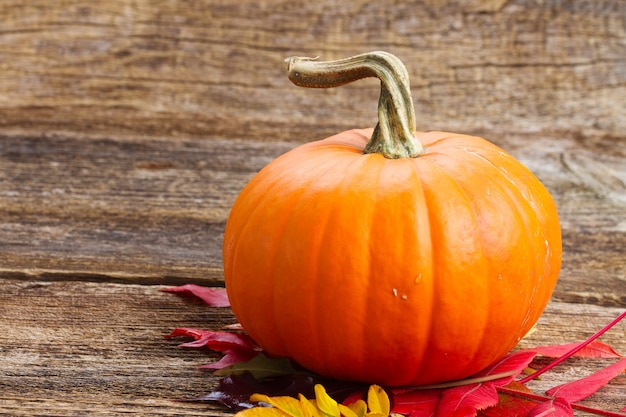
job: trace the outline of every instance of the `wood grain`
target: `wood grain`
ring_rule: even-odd
[[[0,15],[5,17],[0,28],[0,129],[36,136],[52,133],[85,136],[140,136],[303,141],[320,138],[347,128],[374,125],[377,93],[373,80],[331,91],[307,91],[293,86],[286,80],[283,60],[290,55],[319,56],[332,59],[376,49],[386,49],[404,60],[410,71],[419,125],[424,130],[473,131],[479,129],[505,129],[510,132],[552,130],[580,131],[591,128],[614,134],[626,131],[626,114],[622,111],[626,94],[626,3],[619,0],[577,1],[395,1],[308,2],[303,0],[166,2],[118,0],[88,4],[79,0],[4,1],[0,5]]]
[[[5,237],[0,243],[0,275],[28,279],[78,279],[95,281],[180,284],[192,282],[222,286],[221,257],[222,232],[231,206],[239,191],[252,175],[273,158],[296,145],[290,143],[185,139],[125,139],[89,140],[52,136],[41,138],[6,136],[0,139],[0,176],[5,179],[0,185],[0,233]],[[554,296],[555,300],[612,306],[626,306],[626,230],[623,222],[626,217],[626,137],[531,134],[495,134],[498,144],[508,150],[535,172],[553,194],[559,208],[564,238],[563,271]]]
[[[176,415],[203,415],[222,416],[227,410],[220,406],[206,403],[175,402],[175,400],[196,398],[208,393],[218,380],[197,366],[217,360],[217,356],[203,350],[179,349],[176,345],[186,340],[165,340],[164,336],[176,327],[215,329],[235,321],[229,309],[208,307],[174,295],[161,292],[162,286],[66,281],[26,281],[5,279],[0,297],[0,363],[0,415],[24,416],[43,415],[49,416],[122,415],[126,413],[157,416]],[[566,343],[587,337],[617,316],[621,309],[553,302],[540,321],[535,332],[522,342],[521,348],[553,343]],[[607,365],[611,361],[580,360],[568,362],[533,385],[538,391],[588,373]],[[586,405],[618,410],[623,404],[622,392],[626,384],[626,375],[615,379],[597,395],[585,401]],[[603,340],[622,352],[626,351],[625,322],[604,335]]]
[[[229,309],[211,309],[159,291],[161,287],[77,282],[53,282],[4,280],[0,303],[3,307],[0,317],[0,360],[3,364],[0,374],[0,415],[65,415],[69,416],[142,414],[149,415],[220,415],[225,409],[203,403],[182,403],[175,400],[194,398],[208,393],[216,381],[208,372],[199,370],[197,366],[214,361],[216,356],[206,352],[175,348],[181,341],[165,340],[164,336],[176,327],[217,328],[225,323],[234,321]]]
[[[121,280],[135,278],[145,283],[164,280],[172,284],[201,280],[207,284],[221,279],[221,243],[223,227],[231,205],[241,188],[254,173],[278,154],[292,146],[278,143],[271,147],[248,142],[141,140],[134,141],[109,139],[84,141],[59,137],[30,138],[20,137],[2,137],[0,141],[0,197],[0,229],[5,237],[0,243],[0,252],[3,256],[0,274],[51,279],[69,274],[91,280]]]

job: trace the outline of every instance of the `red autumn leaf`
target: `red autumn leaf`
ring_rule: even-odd
[[[442,397],[436,411],[436,417],[475,417],[478,411],[492,406],[498,403],[498,395],[495,384],[488,382],[486,383],[480,383],[457,387],[448,389],[443,392]]]
[[[184,328],[177,328],[165,338],[170,339],[174,337],[185,336],[194,338],[194,341],[181,344],[180,347],[195,348],[206,347],[214,351],[222,352],[224,355],[218,362],[200,366],[200,368],[218,370],[237,363],[248,361],[260,353],[261,349],[256,344],[248,335],[228,332],[209,331],[203,330]]]
[[[224,355],[219,361],[201,366],[198,368],[205,369],[219,370],[238,363],[248,361],[260,353],[258,351],[254,351],[238,349],[230,349],[225,351],[224,350]]]
[[[580,379],[561,385],[555,387],[547,391],[546,394],[553,397],[561,399],[569,403],[579,401],[591,395],[608,383],[613,378],[626,371],[626,358],[619,361],[596,372],[584,378]]]
[[[190,342],[179,345],[181,347],[204,347],[209,337],[209,333],[210,334],[214,332],[210,331],[196,329],[186,328],[176,328],[168,335],[164,337],[167,339],[171,339],[175,337],[189,337],[193,338],[196,342]]]
[[[422,390],[408,390],[396,389],[391,391],[393,402],[392,412],[409,416],[430,417],[435,416],[435,413],[440,400],[442,389]]]
[[[259,353],[260,349],[258,346],[248,335],[228,332],[212,331],[184,328],[177,328],[165,337],[169,339],[182,336],[191,337],[195,339],[194,341],[181,344],[180,347],[186,347],[197,348],[205,346],[213,351],[225,352],[229,350],[236,349],[243,351],[255,352]]]
[[[584,342],[534,348],[510,354],[486,369],[461,382],[467,385],[441,387],[426,389],[392,389],[394,407],[391,411],[410,417],[434,416],[473,417],[479,413],[481,417],[509,417],[513,416],[540,417],[550,416],[563,417],[573,416],[572,408],[600,415],[622,415],[618,413],[595,409],[573,403],[579,398],[587,398],[614,377],[626,369],[626,358],[586,378],[556,387],[547,392],[551,397],[536,395],[523,385],[525,379],[533,379],[536,374],[515,382],[512,380],[538,355],[560,357],[536,373],[545,372],[572,355],[595,358],[608,358],[622,357],[609,346],[593,341],[626,316],[625,312]],[[202,368],[219,369],[233,365],[249,362],[262,351],[251,338],[244,333],[237,333],[177,328],[167,338],[182,336],[192,337],[195,341],[181,344],[182,347],[205,347],[225,354],[218,362],[202,366]],[[266,391],[268,381],[275,382],[275,377],[261,383],[255,380],[259,388],[252,389],[239,383],[224,384],[224,389],[199,399],[219,401],[235,410],[251,406],[248,401],[250,393]],[[213,289],[190,285],[163,290],[171,292],[188,294],[199,297],[210,293],[208,304],[219,303],[220,292],[223,301],[226,294],[223,289]],[[300,386],[292,383],[297,380],[304,381],[303,388],[310,387],[317,380],[315,375],[297,375],[285,374],[278,385],[287,383],[291,390],[289,396],[301,392]],[[344,398],[355,391],[355,387],[346,382],[322,379],[325,384],[335,384],[335,392],[340,393]],[[239,376],[232,375],[221,379],[220,383]],[[240,325],[229,326],[231,330],[242,330]],[[253,374],[245,373],[249,377],[254,379]],[[219,305],[228,306],[227,301]],[[626,412],[626,406],[621,412]]]
[[[509,383],[526,368],[536,355],[534,351],[520,351],[508,355],[468,379],[468,384],[449,388],[401,390],[392,390],[393,400],[393,411],[400,414],[415,416],[454,416],[458,417],[475,416],[477,411],[493,406],[498,403],[497,387],[503,386]],[[497,377],[491,381],[489,377]],[[475,378],[476,382],[470,383]]]
[[[620,358],[623,356],[618,353],[610,346],[604,343],[598,341],[594,341],[572,355],[573,357],[594,358]],[[558,358],[568,353],[581,344],[580,342],[566,344],[542,346],[528,349],[527,350],[535,352],[539,355],[554,358]]]
[[[476,378],[482,378],[500,375],[506,375],[497,379],[447,389],[442,392],[441,399],[437,407],[436,416],[472,417],[476,415],[478,410],[482,410],[495,405],[498,403],[498,396],[497,387],[503,386],[509,383],[526,368],[536,355],[534,352],[526,351],[519,351],[506,356],[484,370],[474,375],[471,379]]]
[[[200,299],[208,305],[214,307],[229,307],[230,305],[226,291],[224,288],[214,288],[204,287],[193,284],[188,284],[180,286],[162,289],[163,292],[176,293],[194,296]]]
[[[553,400],[549,400],[539,404],[535,407],[528,413],[528,417],[574,417],[573,409],[569,403],[559,398]]]
[[[495,406],[482,410],[477,414],[481,417],[500,417],[523,416],[527,416],[530,411],[537,405],[537,402],[531,399],[525,398],[515,395],[510,395],[499,391],[499,401]],[[515,381],[514,381],[502,388],[520,393],[527,393],[532,394],[532,391],[526,386]]]
[[[552,369],[567,359],[594,342],[606,332],[626,317],[626,311],[625,311],[586,340],[578,344],[571,350],[547,365],[533,373],[533,374],[521,379],[519,382],[524,383],[536,378],[546,372]]]
[[[509,376],[491,381],[496,386],[503,386],[509,383],[526,368],[535,357],[536,353],[532,351],[525,350],[511,353],[505,356],[493,364],[473,376],[474,377],[484,377],[507,373],[512,373]]]
[[[538,404],[532,401],[512,396],[501,395],[497,404],[494,406],[478,412],[478,417],[503,417],[524,416],[528,416],[529,412]]]

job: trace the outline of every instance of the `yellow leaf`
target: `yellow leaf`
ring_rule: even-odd
[[[363,417],[366,415],[367,411],[367,404],[362,400],[357,400],[357,401],[348,405],[347,407],[351,410],[359,417]]]
[[[375,414],[381,414],[385,417],[389,415],[390,411],[390,401],[388,396],[384,390],[380,386],[376,385],[370,385],[367,396],[367,402],[369,411],[368,415]]]
[[[283,416],[298,417],[310,417],[303,409],[303,406],[299,400],[292,397],[286,396],[269,397],[269,396],[261,394],[254,394],[249,398],[254,402],[263,402],[268,404],[281,411]],[[260,414],[255,417],[260,417],[266,415],[259,410]],[[269,407],[256,407],[254,408],[267,409],[272,409]],[[273,416],[277,414],[271,414],[267,413],[266,417]],[[248,415],[247,417],[252,417]]]
[[[367,402],[359,400],[348,405],[339,404],[332,398],[328,394],[322,385],[318,384],[314,387],[316,399],[310,400],[299,393],[298,399],[286,396],[271,397],[263,394],[253,394],[250,401],[264,403],[272,407],[256,407],[239,412],[235,417],[389,417],[390,407],[390,401],[385,391],[377,385],[371,385],[368,391]]]
[[[339,408],[337,402],[328,395],[324,387],[317,383],[314,387],[316,398],[316,403],[317,407],[325,416],[332,417],[340,417],[340,413]]]
[[[320,413],[318,409],[315,404],[301,394],[299,394],[299,398],[305,417],[321,417]]]
[[[240,411],[234,415],[237,417],[286,417],[286,414],[282,411],[276,408],[270,407],[255,407]]]
[[[338,406],[340,413],[343,417],[362,417],[364,416],[359,416],[350,408],[349,407],[342,404],[338,404]]]
[[[270,404],[271,399],[272,398],[266,395],[257,393],[252,395],[251,394],[250,401],[255,402],[262,402],[268,404]]]

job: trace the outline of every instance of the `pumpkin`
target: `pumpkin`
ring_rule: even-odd
[[[476,136],[442,132],[417,132],[406,68],[396,57],[384,52],[373,52],[341,60],[324,62],[302,58],[289,58],[289,78],[296,84],[311,87],[331,87],[372,75],[381,79],[379,122],[375,129],[355,129],[297,147],[269,163],[248,182],[234,203],[226,225],[223,248],[225,282],[233,312],[247,333],[270,355],[291,358],[305,368],[328,377],[394,386],[411,386],[465,378],[485,368],[511,350],[538,320],[554,290],[561,263],[561,236],[556,206],[549,192],[527,168],[496,145]]]

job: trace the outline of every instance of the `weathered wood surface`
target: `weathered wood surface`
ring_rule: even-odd
[[[491,0],[385,2],[223,1],[188,2],[128,1],[91,2],[0,1],[0,205],[0,415],[223,415],[222,407],[171,401],[208,392],[217,380],[195,367],[216,358],[204,352],[175,349],[177,342],[162,339],[174,326],[214,328],[234,321],[229,309],[212,309],[158,291],[164,285],[187,283],[222,285],[221,238],[229,208],[246,181],[271,159],[298,144],[350,128],[373,126],[378,92],[375,81],[365,81],[336,90],[303,90],[286,81],[283,58],[297,54],[335,58],[374,49],[384,49],[399,55],[409,66],[420,128],[479,133],[505,148],[532,169],[553,193],[560,211],[564,240],[563,270],[554,296],[535,333],[522,343],[523,347],[582,340],[626,308],[626,3],[622,1],[513,1]],[[626,376],[622,376],[585,403],[614,411],[625,406]],[[600,367],[601,362],[573,361],[534,385],[539,389]],[[626,355],[626,324],[622,323],[602,339]]]
[[[60,280],[72,277],[83,280],[178,284],[189,282],[215,284],[221,282],[221,238],[229,209],[241,188],[252,175],[273,158],[293,147],[293,143],[186,139],[124,139],[88,140],[54,136],[41,138],[5,136],[0,139],[0,197],[0,226],[2,258],[0,276],[30,280]],[[527,165],[552,192],[559,208],[564,238],[563,274],[554,296],[556,300],[610,306],[626,306],[626,136],[558,136],[545,134],[500,134],[493,139]]]
[[[428,130],[462,131],[499,128],[510,132],[553,129],[578,130],[591,128],[617,134],[626,130],[626,114],[623,110],[626,93],[626,3],[620,0],[442,0],[385,1],[225,0],[198,1],[116,0],[96,3],[73,0],[0,1],[0,110],[0,128],[39,136],[52,132],[84,136],[151,136],[301,141],[353,127],[373,125],[377,93],[374,80],[336,90],[312,92],[294,88],[285,78],[283,60],[290,55],[306,55],[334,59],[374,49],[387,49],[409,64],[419,124]]]
[[[162,286],[70,281],[43,282],[39,281],[5,280],[0,298],[3,309],[0,322],[0,415],[19,416],[50,416],[125,415],[131,413],[154,416],[185,415],[223,415],[224,409],[211,404],[175,402],[176,399],[198,397],[209,392],[216,382],[207,371],[199,370],[197,366],[216,360],[216,356],[201,351],[176,348],[177,340],[166,340],[162,337],[175,327],[215,328],[234,320],[228,309],[209,308],[159,291]],[[572,337],[586,337],[618,315],[621,309],[553,302],[540,322],[537,329],[521,346],[528,347],[551,343],[568,343]],[[607,361],[572,361],[533,385],[537,390],[566,381],[597,369]],[[626,376],[617,378],[597,396],[585,401],[586,405],[618,410],[623,404],[623,396],[626,380]],[[624,325],[609,332],[603,339],[623,352],[626,348],[624,341]]]

